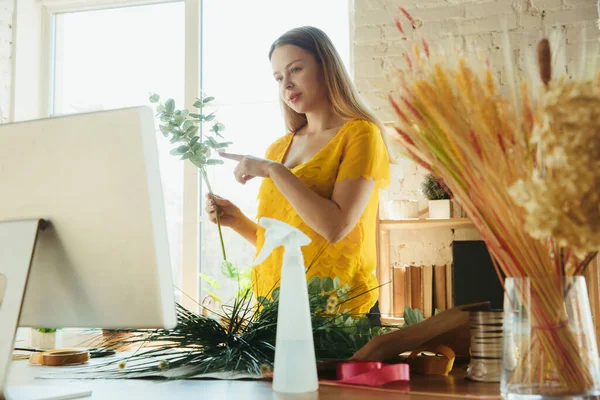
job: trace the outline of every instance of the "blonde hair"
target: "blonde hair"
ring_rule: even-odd
[[[275,49],[281,46],[290,44],[301,48],[313,54],[317,63],[322,66],[325,80],[328,98],[336,114],[343,118],[350,119],[361,119],[369,121],[377,125],[383,134],[383,125],[368,106],[362,100],[344,66],[338,53],[330,39],[322,30],[311,26],[305,26],[292,29],[280,36],[271,46],[269,53],[269,61]],[[305,114],[299,114],[289,107],[284,101],[280,99],[283,108],[286,127],[291,132],[295,132],[308,123]]]

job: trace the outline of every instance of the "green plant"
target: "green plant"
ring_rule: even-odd
[[[114,378],[137,378],[147,376],[162,375],[171,379],[182,379],[205,373],[226,372],[248,373],[256,375],[272,369],[274,361],[279,291],[278,287],[270,291],[268,298],[260,297],[256,305],[248,292],[236,298],[232,306],[223,306],[222,311],[210,317],[196,314],[178,305],[178,326],[172,330],[127,330],[131,335],[113,337],[93,347],[117,348],[143,344],[145,348],[124,360],[112,361],[102,365],[92,367],[87,371],[98,377],[99,372],[102,376]],[[400,327],[385,327],[372,324],[366,316],[354,314],[344,304],[367,293],[353,291],[346,285],[341,285],[339,277],[312,277],[308,284],[310,308],[316,357],[318,361],[347,359],[375,336],[389,332]]]
[[[425,197],[429,200],[439,200],[450,199],[450,191],[443,182],[432,174],[427,174],[421,184],[421,190]]]
[[[53,333],[57,331],[59,329],[57,328],[33,328],[36,330],[40,332],[41,333]]]
[[[161,104],[159,94],[152,94],[149,99],[151,103],[157,103],[156,110],[160,122],[159,129],[166,138],[170,136],[170,143],[179,145],[171,150],[172,155],[179,156],[181,160],[188,160],[198,167],[202,178],[208,190],[210,196],[215,199],[208,179],[207,170],[208,166],[223,164],[223,160],[211,158],[213,152],[222,151],[232,142],[221,142],[220,139],[224,139],[221,133],[226,127],[217,120],[214,112],[205,115],[204,110],[215,97],[207,97],[197,98],[193,106],[199,111],[193,114],[186,109],[176,109],[174,99],[168,99]],[[223,257],[223,268],[233,267],[227,260],[218,211],[215,213]],[[201,124],[210,123],[210,134],[200,130]]]

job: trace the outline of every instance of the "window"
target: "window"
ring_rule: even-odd
[[[50,78],[48,109],[52,115],[148,104],[148,96],[151,91],[175,99],[177,107],[184,107],[201,87],[207,95],[214,96],[217,118],[227,126],[224,134],[233,144],[229,151],[263,156],[268,144],[286,133],[278,99],[277,84],[272,77],[268,54],[270,44],[285,31],[297,26],[312,25],[322,29],[332,38],[348,69],[350,59],[349,0],[306,0],[302,2],[287,0],[236,1],[164,0],[37,0],[45,9],[46,20],[41,29],[47,24],[55,38],[47,52],[49,61],[47,71],[41,72]],[[186,295],[199,302],[207,291],[197,291],[200,271],[219,279],[223,285],[220,292],[226,301],[233,297],[238,284],[222,278],[220,270],[221,251],[216,227],[194,213],[196,204],[202,213],[205,198],[199,197],[189,173],[193,169],[168,153],[172,146],[157,132],[163,190],[165,198],[169,239],[175,286],[188,289]],[[233,201],[251,218],[255,219],[257,191],[260,183],[258,179],[242,187],[233,180],[233,161],[209,170],[210,179],[216,193]],[[250,265],[255,252],[253,247],[226,227],[223,231],[229,258],[241,267]],[[189,227],[199,224],[200,237],[196,238]],[[194,304],[182,296],[177,299],[190,308]],[[200,245],[200,263],[193,258]]]
[[[54,21],[53,74],[51,113],[55,115],[125,107],[147,104],[150,91],[174,98],[181,107],[183,101],[184,83],[184,2],[170,3],[56,14]],[[168,153],[173,146],[157,131],[161,175],[164,197],[174,282],[177,287],[182,287],[182,244],[183,163]]]

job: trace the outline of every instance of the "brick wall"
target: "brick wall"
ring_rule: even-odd
[[[393,19],[401,5],[412,14],[425,38],[434,46],[450,36],[454,37],[461,47],[471,44],[487,51],[502,83],[503,64],[502,23],[507,21],[518,71],[524,70],[524,51],[536,43],[544,31],[559,29],[567,36],[568,73],[573,72],[574,61],[583,43],[599,38],[599,31],[596,25],[598,17],[597,0],[383,0],[354,0],[354,42],[353,47],[355,80],[359,89],[383,120],[393,120],[394,116],[387,100],[387,85],[382,72],[386,65],[402,66],[401,57],[407,43],[395,27]],[[415,39],[418,35],[409,35],[409,39]]]
[[[14,4],[14,0],[0,0],[0,123],[8,121],[8,115],[10,108],[10,100],[12,72],[12,39],[13,35],[12,30]]]
[[[399,6],[406,8],[413,16],[423,35],[433,47],[441,44],[451,36],[462,50],[468,44],[486,51],[499,79],[500,85],[504,83],[504,67],[502,31],[503,21],[507,22],[518,75],[524,71],[524,53],[538,42],[544,33],[554,29],[562,30],[567,39],[568,74],[575,70],[574,61],[582,46],[599,38],[597,25],[598,14],[596,0],[358,0],[354,0],[353,33],[354,78],[359,90],[383,121],[394,121],[394,115],[386,97],[390,89],[383,72],[390,66],[403,66],[402,54],[420,35],[410,34],[407,40],[403,40],[393,21]],[[451,261],[451,240],[479,239],[477,231],[467,229],[454,232],[447,230],[427,230],[415,232],[393,232],[391,256],[393,262],[406,263],[446,263]],[[389,199],[418,198],[421,210],[427,206],[427,201],[419,191],[419,185],[423,177],[423,171],[411,162],[398,155],[393,157],[392,182],[389,188],[381,193],[382,205]],[[395,155],[399,151],[394,142],[389,142]],[[381,208],[385,218],[385,207]]]

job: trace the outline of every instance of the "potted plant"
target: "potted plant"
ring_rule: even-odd
[[[62,345],[62,338],[60,332],[57,328],[32,328],[31,345],[32,347],[46,350],[60,348]]]
[[[451,218],[452,212],[450,197],[450,191],[441,180],[430,173],[431,174],[426,175],[424,180],[421,185],[421,190],[424,195],[429,201],[429,219],[446,219]]]

